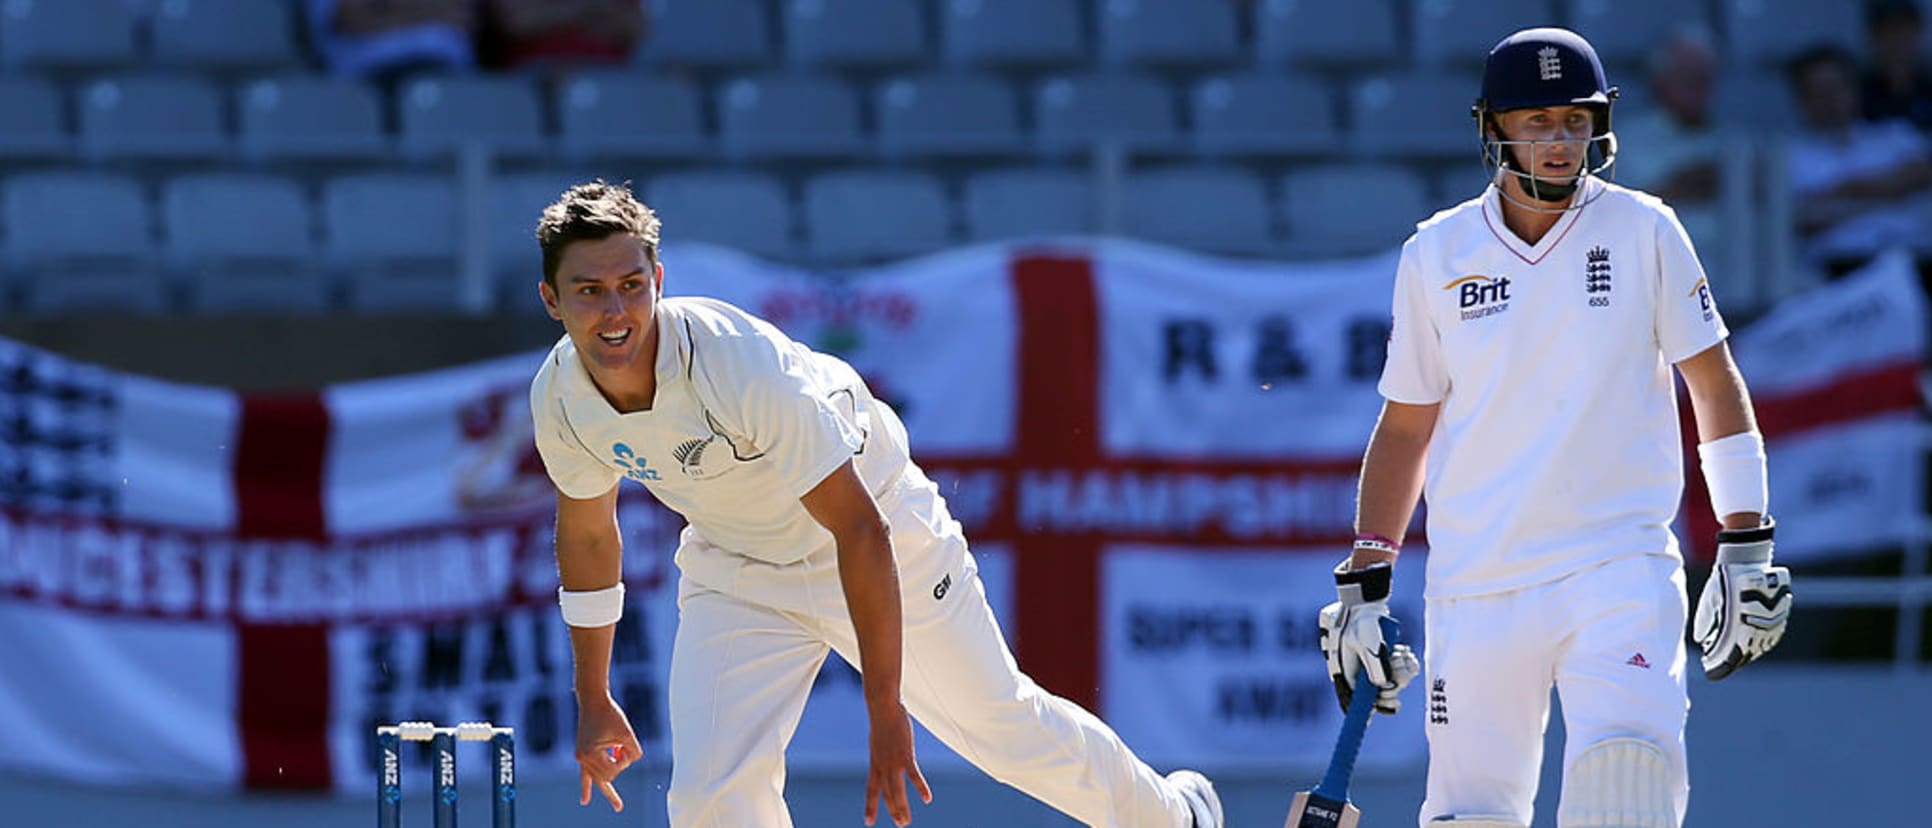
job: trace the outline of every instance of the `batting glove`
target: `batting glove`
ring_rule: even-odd
[[[1346,559],[1334,570],[1339,600],[1324,607],[1319,614],[1320,642],[1341,708],[1346,711],[1353,694],[1352,680],[1359,674],[1378,690],[1376,711],[1392,715],[1400,709],[1399,693],[1420,671],[1419,661],[1407,644],[1388,645],[1379,620],[1391,617],[1387,601],[1392,581],[1392,565],[1381,562],[1359,570],[1351,570]]]
[[[1770,651],[1784,635],[1793,599],[1788,568],[1772,565],[1774,522],[1767,517],[1763,525],[1752,529],[1719,531],[1716,563],[1700,594],[1693,622],[1693,634],[1702,652],[1702,663],[1708,679],[1719,680]]]

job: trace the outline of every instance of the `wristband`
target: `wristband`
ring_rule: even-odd
[[[1375,533],[1357,533],[1353,543],[1353,549],[1381,552],[1393,555],[1399,554],[1400,548],[1399,542]]]
[[[1739,513],[1768,514],[1768,490],[1763,439],[1757,432],[1743,432],[1698,445],[1698,451],[1714,515],[1720,522],[1728,515]]]
[[[561,613],[566,624],[573,627],[588,628],[605,627],[616,623],[623,615],[625,589],[623,583],[619,582],[614,586],[598,590],[582,591],[568,591],[560,587],[558,591]]]

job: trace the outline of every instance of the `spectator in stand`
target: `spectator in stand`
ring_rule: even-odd
[[[472,0],[306,0],[312,42],[327,71],[339,76],[371,80],[389,86],[407,76],[424,71],[463,70],[475,65],[474,47],[475,17]]]
[[[1612,174],[1617,182],[1658,196],[1677,211],[1679,218],[1700,250],[1718,248],[1718,209],[1722,151],[1710,107],[1718,60],[1709,29],[1694,24],[1675,29],[1649,53],[1646,65],[1648,86],[1654,105],[1611,123],[1621,150]]]
[[[1922,49],[1923,21],[1916,0],[1868,0],[1866,7],[1866,31],[1872,62],[1864,77],[1862,92],[1864,117],[1871,121],[1907,120],[1923,132],[1932,131],[1932,72],[1928,72]]]
[[[1932,179],[1932,148],[1918,130],[1904,120],[1861,121],[1856,62],[1850,53],[1834,45],[1820,45],[1804,51],[1790,62],[1788,74],[1804,126],[1789,142],[1787,172],[1804,256],[1831,275],[1842,275],[1889,247],[1919,243],[1924,233],[1925,202]]]
[[[485,0],[486,16],[482,41],[486,64],[497,69],[564,69],[582,66],[627,64],[649,28],[643,0]]]

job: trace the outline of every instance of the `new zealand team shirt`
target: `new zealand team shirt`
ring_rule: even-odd
[[[642,484],[663,504],[682,515],[701,542],[726,552],[777,564],[795,563],[833,540],[802,506],[799,498],[850,459],[876,496],[897,484],[909,460],[904,427],[890,410],[873,399],[857,372],[837,358],[811,351],[766,322],[722,301],[700,298],[668,298],[658,305],[657,390],[651,409],[619,414],[595,387],[567,335],[552,349],[532,384],[531,397],[537,445],[551,479],[564,495],[585,500],[605,494],[625,477]]]
[[[1682,451],[1671,365],[1721,342],[1728,334],[1691,243],[1671,209],[1647,194],[1589,178],[1577,194],[1585,205],[1565,213],[1536,245],[1526,244],[1504,226],[1497,188],[1425,220],[1403,247],[1394,290],[1392,335],[1379,391],[1394,403],[1442,404],[1427,454],[1427,598],[1464,597],[1543,583],[1617,557],[1652,554],[1679,555],[1669,525],[1676,513],[1683,485]]]

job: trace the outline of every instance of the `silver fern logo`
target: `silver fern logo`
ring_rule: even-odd
[[[684,472],[689,476],[702,477],[701,467],[704,454],[711,441],[715,439],[715,435],[710,438],[687,440],[675,447],[672,453]]]

